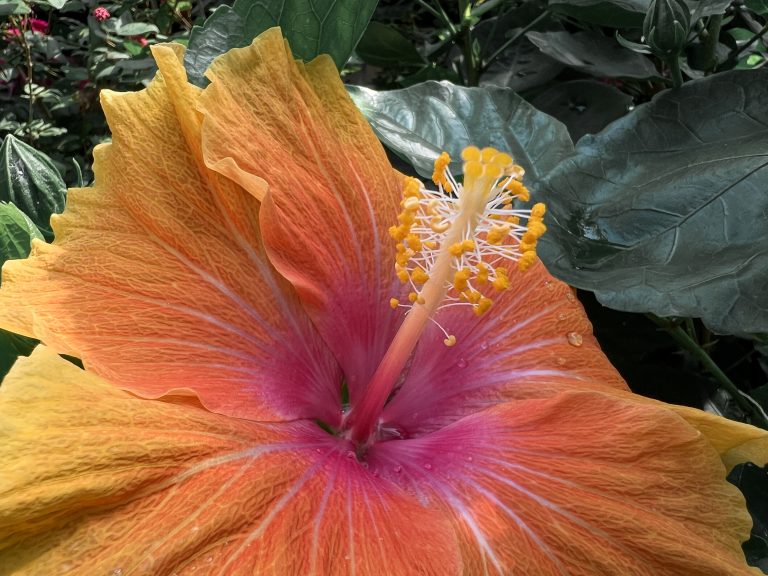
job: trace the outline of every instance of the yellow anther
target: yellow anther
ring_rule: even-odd
[[[430,219],[430,227],[433,232],[439,233],[443,233],[450,228],[450,221],[442,221],[442,219],[438,217]]]
[[[417,284],[424,284],[429,280],[429,276],[422,268],[418,267],[418,268],[414,269],[411,275],[412,280]]]
[[[398,221],[403,225],[409,227],[414,224],[416,219],[414,214],[410,211],[404,211],[398,215]]]
[[[409,196],[404,199],[403,203],[403,207],[408,211],[414,211],[418,209],[419,205],[419,199],[414,196]]]
[[[481,150],[481,156],[482,162],[487,163],[491,162],[492,159],[499,154],[498,150],[492,147],[486,147]]]
[[[437,247],[437,243],[434,241],[426,241],[421,244],[428,249],[433,250]]]
[[[481,296],[478,301],[474,307],[474,312],[478,317],[486,313],[493,303],[491,299],[483,296]]]
[[[404,225],[398,226],[393,226],[389,228],[389,232],[391,237],[395,240],[399,242],[403,240],[408,235],[410,228]]]
[[[459,270],[454,273],[454,287],[457,292],[462,292],[466,290],[468,286],[468,281],[471,276],[471,272],[468,268],[464,268]]]
[[[451,254],[452,255],[456,257],[460,256],[463,252],[463,248],[461,243],[455,243],[451,245],[450,245],[448,249]]]
[[[456,343],[456,337],[453,335],[449,335],[448,337],[443,340],[444,345],[448,347],[453,347]]]
[[[546,211],[546,207],[544,203],[536,203],[531,209],[531,218],[543,218]]]
[[[407,244],[410,249],[416,252],[420,251],[422,248],[422,244],[421,240],[418,235],[411,233],[405,239]]]
[[[468,301],[472,303],[476,303],[480,301],[482,297],[482,295],[479,291],[475,290],[470,290],[465,293],[467,301]]]
[[[511,229],[511,224],[504,224],[502,225],[495,225],[488,231],[486,239],[489,244],[494,245],[498,245],[502,243],[509,233]]]
[[[518,267],[520,271],[524,271],[528,269],[537,259],[536,252],[532,250],[523,253],[521,257],[518,262]]]
[[[411,177],[406,177],[404,180],[403,196],[406,198],[409,197],[417,197],[417,198],[421,196],[421,184],[419,180],[415,178]]]
[[[446,176],[446,171],[451,161],[450,157],[446,152],[442,152],[434,162],[434,169],[432,179],[435,184],[441,185],[448,192],[452,192],[452,186]]]
[[[398,307],[400,302],[399,301],[397,298],[391,298],[389,302],[390,306],[393,310],[397,308]]]
[[[506,218],[506,222],[510,223],[512,225],[518,225],[520,221],[520,217],[516,216],[509,216]]]
[[[511,178],[505,182],[504,189],[508,191],[522,201],[528,201],[530,198],[530,193],[526,187],[519,181]]]
[[[418,300],[419,296],[416,292],[410,292],[408,296],[408,298],[411,303],[415,303]]]
[[[461,245],[464,252],[472,251],[475,250],[475,242],[471,239],[466,239],[462,241]]]
[[[497,269],[496,272],[496,278],[491,282],[495,290],[501,291],[505,290],[509,288],[510,284],[509,280],[504,269]],[[502,270],[505,272],[502,274]]]
[[[404,269],[401,269],[396,272],[396,274],[401,283],[403,283],[403,284],[408,282],[410,278],[408,271]]]
[[[527,252],[531,251],[535,251],[537,243],[537,242],[530,243],[522,242],[518,245],[518,250],[521,254]]]
[[[535,220],[533,221],[529,221],[528,226],[528,233],[534,234],[536,238],[540,238],[546,231],[546,226],[539,220]]]
[[[529,231],[522,235],[521,244],[530,244],[535,245],[538,240],[538,236],[534,233]]]
[[[476,281],[481,285],[487,284],[490,270],[489,266],[483,262],[479,262],[477,266],[478,270],[476,277]]]
[[[466,162],[479,161],[481,158],[481,154],[480,149],[474,146],[470,146],[463,149],[461,153],[462,160]]]
[[[431,215],[435,215],[438,213],[436,208],[439,204],[439,200],[433,199],[428,201],[427,208],[427,213]]]

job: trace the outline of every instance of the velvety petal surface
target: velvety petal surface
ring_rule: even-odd
[[[0,558],[1,576],[102,575],[106,576],[219,575],[368,575],[457,574],[460,569],[459,544],[447,518],[433,513],[400,486],[372,474],[348,456],[343,444],[310,422],[264,424],[234,419],[184,404],[136,398],[79,369],[41,347],[30,358],[19,361],[0,389]]]
[[[622,398],[606,392],[565,392],[552,398],[511,401],[461,419],[446,428],[416,439],[382,443],[372,448],[371,467],[381,467],[385,476],[426,499],[442,500],[459,536],[465,574],[603,576],[699,576],[760,574],[759,570],[747,567],[740,544],[748,537],[751,523],[739,491],[725,480],[726,470],[708,440],[671,410],[630,397]]]
[[[89,369],[138,394],[154,398],[179,387],[193,389],[209,409],[234,416],[267,420],[313,416],[333,423],[338,417],[339,368],[304,312],[291,286],[268,264],[258,222],[259,202],[247,191],[204,165],[201,148],[201,117],[194,109],[201,90],[186,83],[180,46],[168,45],[153,49],[161,72],[147,89],[137,93],[102,92],[102,103],[113,134],[112,143],[95,149],[95,187],[70,191],[66,212],[52,221],[57,237],[53,245],[36,242],[29,260],[9,262],[4,268],[0,296],[0,326],[39,338],[56,349],[82,358]]]
[[[706,439],[671,410],[598,392],[568,392],[552,398],[512,401],[478,413],[422,438],[377,443],[360,463],[341,441],[309,422],[257,423],[214,414],[174,396],[155,401],[137,398],[72,365],[42,347],[16,365],[0,391],[0,575],[193,574],[451,575],[505,574],[591,576],[696,576],[760,574],[746,566],[740,546],[751,525],[739,491],[724,480],[725,469]]]
[[[398,321],[387,304],[394,290],[393,258],[395,253],[386,229],[396,220],[401,192],[401,181],[386,159],[385,153],[366,122],[346,94],[331,58],[321,56],[306,66],[295,62],[278,28],[261,34],[250,47],[233,50],[216,60],[207,73],[212,82],[201,98],[205,160],[219,171],[242,183],[256,175],[270,185],[260,213],[263,236],[273,265],[294,285],[309,315],[342,366],[353,401],[366,384],[388,344]],[[262,197],[261,189],[256,187],[253,194]]]
[[[592,389],[627,391],[626,384],[602,352],[592,333],[591,325],[572,288],[550,276],[540,263],[522,273],[513,266],[509,268],[510,289],[499,294],[489,312],[479,318],[467,307],[450,307],[438,313],[437,321],[458,339],[454,347],[446,347],[443,343],[444,335],[437,327],[428,327],[417,348],[401,388],[385,410],[383,422],[407,436],[417,435],[434,430],[463,416],[513,398],[533,398],[550,396],[560,391]]]

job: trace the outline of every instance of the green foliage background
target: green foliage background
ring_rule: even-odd
[[[635,391],[671,402],[693,405],[768,429],[768,74],[763,68],[767,61],[768,4],[763,0],[386,0],[238,0],[226,3],[203,0],[129,0],[100,4],[92,0],[0,0],[0,237],[0,262],[27,255],[32,241],[53,241],[49,218],[64,208],[67,186],[89,184],[92,146],[110,137],[98,104],[99,89],[133,90],[145,85],[156,71],[148,49],[155,42],[174,41],[189,44],[184,63],[192,83],[205,85],[204,70],[219,53],[248,43],[264,29],[280,24],[298,59],[329,52],[349,85],[349,91],[401,171],[430,178],[433,159],[444,149],[455,157],[466,144],[492,145],[511,152],[526,169],[526,184],[549,208],[540,254],[552,274],[577,287],[604,349]],[[744,545],[748,560],[768,573],[768,473],[754,466],[738,468],[731,478],[747,496],[755,521],[752,540]],[[36,342],[0,332],[0,375]]]

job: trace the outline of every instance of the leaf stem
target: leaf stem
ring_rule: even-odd
[[[726,389],[740,409],[751,416],[752,423],[768,430],[768,421],[762,413],[753,405],[699,344],[677,323],[651,314],[645,314],[649,319],[669,333],[672,338],[684,349],[691,353],[714,377],[722,387]]]
[[[717,66],[717,60],[716,51],[723,19],[723,14],[713,15],[710,19],[706,29],[706,33],[703,37],[703,46],[705,55],[705,71],[709,72],[713,72]]]
[[[672,76],[672,80],[674,88],[680,88],[683,84],[683,79],[680,64],[680,59],[679,55],[675,54],[668,59],[668,63]]]

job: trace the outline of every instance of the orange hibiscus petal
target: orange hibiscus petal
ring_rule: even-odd
[[[96,185],[91,189],[71,190],[66,213],[54,219],[55,244],[35,243],[31,259],[7,263],[0,292],[0,324],[7,329],[38,337],[57,350],[79,356],[91,370],[138,394],[156,397],[176,388],[192,388],[209,409],[241,417],[267,419],[314,417],[333,423],[338,419],[340,371],[305,314],[293,290],[268,263],[258,225],[259,203],[248,192],[204,166],[200,145],[201,117],[193,108],[201,90],[186,83],[180,47],[164,46],[153,49],[161,72],[146,91],[124,94],[102,92],[102,102],[113,133],[113,143],[95,150]]]
[[[295,62],[278,29],[272,29],[259,36],[250,47],[233,50],[216,60],[207,73],[212,82],[201,98],[200,107],[205,117],[203,125],[205,160],[228,176],[244,184],[248,174],[262,178],[270,186],[261,211],[262,230],[272,264],[293,284],[316,326],[341,363],[353,400],[369,379],[392,336],[397,322],[388,305],[396,281],[392,272],[393,249],[386,229],[396,220],[400,195],[400,180],[387,161],[385,153],[365,121],[346,94],[332,60],[322,56],[306,66]]]
[[[553,395],[560,391],[592,389],[628,391],[624,381],[602,352],[592,333],[591,325],[572,288],[550,276],[542,264],[538,264],[523,273],[513,267],[509,268],[510,288],[497,296],[489,312],[478,318],[467,307],[452,307],[438,313],[437,320],[458,339],[454,347],[446,347],[443,343],[444,335],[437,327],[428,327],[422,338],[404,384],[385,409],[384,421],[408,435],[420,434],[437,429],[463,416],[512,398],[539,398]]]
[[[28,359],[20,360],[0,389],[0,573],[29,576],[72,575],[275,575],[301,574],[348,575],[382,574],[402,576],[459,572],[459,549],[446,518],[425,516],[426,509],[402,488],[365,470],[343,450],[343,443],[309,422],[267,424],[234,419],[182,404],[136,398],[77,368],[41,347]]]
[[[747,565],[740,544],[748,538],[751,521],[739,491],[725,480],[726,471],[717,454],[704,437],[671,410],[630,398],[595,392],[566,392],[553,398],[512,401],[465,418],[448,427],[418,439],[382,443],[373,447],[370,463],[388,470],[400,459],[399,469],[388,474],[412,490],[431,491],[431,497],[446,504],[461,542],[465,574],[512,574],[588,576],[697,576],[761,574]]]

